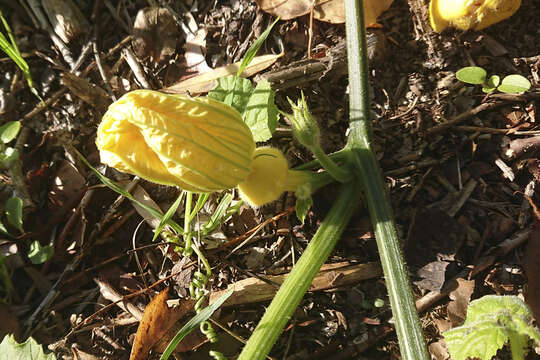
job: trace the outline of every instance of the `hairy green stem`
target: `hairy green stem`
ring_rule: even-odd
[[[327,259],[350,219],[359,202],[360,191],[358,187],[352,184],[346,184],[337,198],[333,206],[299,260],[283,283],[239,356],[238,360],[255,360],[264,359],[278,338],[287,322],[291,319],[293,313],[322,265]]]
[[[413,299],[409,278],[401,250],[400,244],[380,168],[375,156],[372,146],[372,134],[370,118],[370,101],[369,97],[367,48],[362,0],[345,0],[346,30],[349,76],[350,106],[350,131],[346,148],[350,150],[351,163],[354,167],[361,182],[372,220],[393,314],[402,357],[406,360],[418,360],[429,359],[424,338]]]
[[[342,183],[348,182],[352,177],[350,173],[344,169],[340,168],[328,155],[326,155],[320,146],[316,147],[309,148],[315,157],[329,174],[336,180]]]

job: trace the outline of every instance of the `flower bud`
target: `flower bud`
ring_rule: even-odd
[[[308,183],[311,177],[310,172],[290,170],[286,159],[282,152],[278,149],[269,147],[256,148],[253,156],[252,171],[248,176],[245,181],[239,184],[238,187],[241,198],[253,206],[260,206],[278,199],[281,194],[285,191],[294,191],[303,184]]]
[[[220,102],[209,98],[194,98],[178,95],[172,95],[149,90],[137,90],[126,94],[110,106],[98,128],[96,142],[102,162],[119,170],[133,174],[156,183],[177,186],[189,191],[198,192],[218,191],[232,188],[246,179],[251,170],[255,144],[249,127],[243,122],[239,113],[231,107]]]
[[[288,99],[293,111],[293,115],[285,114],[292,124],[292,132],[297,141],[309,149],[318,148],[320,147],[320,132],[317,124],[310,113],[304,98],[304,94],[302,92],[302,97],[298,100],[298,104],[294,104],[292,100]]]

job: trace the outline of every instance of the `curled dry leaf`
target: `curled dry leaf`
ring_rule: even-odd
[[[160,340],[170,332],[175,330],[174,326],[176,322],[193,309],[194,302],[190,300],[183,300],[178,307],[169,308],[167,304],[168,296],[168,290],[166,289],[153,298],[144,311],[143,317],[139,325],[130,355],[130,360],[146,360],[150,351]]]
[[[182,94],[186,93],[195,94],[205,93],[213,89],[217,86],[217,79],[236,74],[241,62],[237,62],[235,63],[220,67],[179,82],[161,90],[161,91],[169,93]],[[270,54],[268,55],[256,56],[244,70],[241,75],[243,77],[249,77],[273,65],[283,54],[278,54],[276,55]]]
[[[265,11],[275,16],[279,16],[283,20],[289,20],[309,13],[313,4],[313,0],[291,0],[287,1],[279,0],[257,0],[257,4]],[[345,19],[344,0],[315,0],[314,17],[319,20],[332,23],[344,23]],[[368,26],[376,23],[377,17],[389,8],[394,0],[364,0],[364,10],[365,22]]]
[[[447,307],[447,313],[448,317],[451,321],[453,326],[461,325],[464,321],[467,313],[467,309],[470,299],[475,287],[475,280],[467,280],[460,278],[457,281],[457,285],[456,289],[452,291],[449,295],[451,301]]]
[[[139,59],[145,59],[150,57],[159,64],[165,62],[175,53],[177,41],[180,37],[180,33],[173,15],[167,8],[148,7],[140,10],[136,17],[133,28],[133,36],[134,34],[133,46],[135,53]]]
[[[77,6],[72,0],[42,0],[41,2],[49,20],[51,23],[55,33],[67,44],[88,32],[89,28],[89,24],[79,8]]]

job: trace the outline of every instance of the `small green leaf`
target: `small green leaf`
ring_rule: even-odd
[[[246,52],[243,58],[239,68],[236,75],[240,77],[245,68],[249,65],[268,36],[271,30],[275,24],[279,21],[279,16],[259,37],[250,47]]]
[[[258,142],[263,142],[270,139],[277,126],[278,120],[278,109],[274,102],[274,98],[275,94],[268,81],[263,80],[258,83],[248,101],[243,116],[244,122],[250,127],[255,141]]]
[[[42,246],[38,240],[31,242],[29,250],[28,257],[33,265],[37,265],[42,264],[52,258],[54,251],[53,246],[49,245]]]
[[[16,137],[20,130],[21,126],[21,125],[20,121],[10,121],[0,127],[0,141],[6,144],[12,141]]]
[[[55,354],[50,354],[46,355],[43,351],[42,346],[37,343],[32,337],[22,343],[19,343],[15,340],[13,335],[6,335],[0,345],[0,360],[56,360]]]
[[[178,332],[171,341],[161,356],[159,360],[167,360],[171,354],[176,348],[183,338],[189,334],[193,330],[201,323],[207,320],[233,293],[233,290],[230,290],[219,298],[214,302],[205,308],[188,321]]]
[[[19,155],[18,151],[15,149],[11,147],[7,147],[2,154],[1,152],[0,155],[0,167],[8,169],[16,159],[18,159]]]
[[[253,91],[253,87],[250,80],[233,75],[217,79],[217,86],[207,94],[209,97],[222,102],[236,109],[241,114],[243,113],[250,97]]]
[[[308,198],[298,198],[296,199],[296,203],[295,210],[297,218],[301,221],[302,224],[304,224],[305,218],[309,209],[310,209],[313,203],[313,201],[311,197],[306,197]]]
[[[466,83],[475,85],[482,84],[486,81],[487,73],[483,68],[479,67],[464,67],[456,72],[456,78],[461,81]]]
[[[490,93],[496,90],[497,87],[500,83],[500,77],[497,75],[494,75],[490,76],[484,85],[483,84],[482,91],[485,93]]]
[[[3,233],[9,235],[9,233],[7,229],[4,224],[0,221],[0,233]]]
[[[520,75],[515,74],[513,75],[508,75],[503,79],[501,84],[498,88],[499,91],[506,93],[522,93],[529,90],[531,86],[530,81],[526,78]]]
[[[540,333],[532,324],[532,315],[527,305],[516,296],[501,296],[489,295],[471,302],[468,308],[466,320],[462,326],[451,329],[443,334],[451,357],[455,360],[465,360],[469,358],[479,358],[483,360],[490,360],[504,345],[509,340],[514,360],[523,360],[525,353],[525,348],[530,338],[540,344]]]
[[[7,219],[10,224],[18,229],[21,233],[24,232],[22,225],[23,223],[23,202],[21,198],[15,197],[10,197],[6,202],[6,213]]]

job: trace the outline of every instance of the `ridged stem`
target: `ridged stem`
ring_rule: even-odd
[[[410,283],[394,221],[381,170],[375,156],[372,146],[372,134],[370,114],[370,101],[369,96],[367,48],[362,0],[345,0],[346,30],[349,76],[350,106],[350,131],[346,148],[350,150],[351,163],[354,167],[360,180],[368,206],[373,225],[386,284],[394,317],[397,334],[402,358],[406,360],[427,360],[429,357],[412,294]]]
[[[321,267],[327,259],[345,228],[359,202],[360,191],[358,187],[352,184],[346,184],[336,199],[333,206],[304,252],[276,294],[272,302],[257,326],[240,355],[238,360],[261,360],[265,358],[281,333],[285,325],[291,318],[293,313]]]

